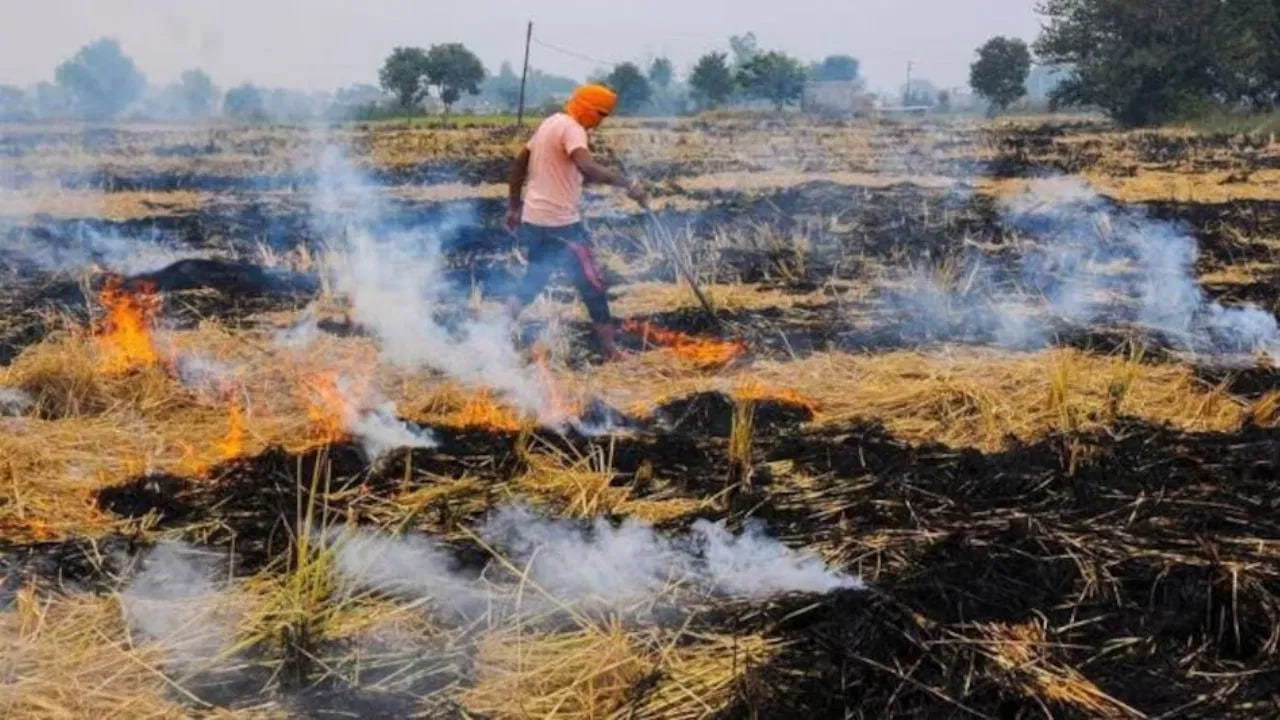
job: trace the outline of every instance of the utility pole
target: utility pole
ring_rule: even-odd
[[[522,128],[525,94],[525,89],[528,71],[529,52],[532,32],[532,21],[530,20],[527,25],[526,40],[518,106],[517,126]]]
[[[909,60],[907,63],[906,84],[904,87],[902,102],[904,106],[908,105],[912,97],[911,82],[911,74],[913,67],[913,62]]]

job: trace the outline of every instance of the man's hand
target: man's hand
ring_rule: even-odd
[[[505,224],[508,230],[514,231],[520,226],[522,217],[522,206],[520,201],[510,201],[508,207],[505,219]]]
[[[643,207],[647,209],[649,202],[649,198],[647,190],[642,182],[638,180],[633,180],[627,187],[626,193],[628,197]]]

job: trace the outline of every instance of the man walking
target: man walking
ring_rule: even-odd
[[[541,292],[556,269],[568,273],[586,306],[601,348],[607,360],[621,358],[614,342],[615,327],[609,309],[604,281],[592,255],[590,238],[583,224],[579,207],[584,180],[626,188],[629,197],[644,206],[648,197],[641,183],[627,179],[622,172],[600,165],[589,151],[587,131],[595,129],[616,108],[616,93],[601,85],[585,85],[576,89],[561,111],[544,119],[515,161],[510,174],[507,225],[527,247],[529,266],[515,293],[508,297],[507,305],[513,319]]]

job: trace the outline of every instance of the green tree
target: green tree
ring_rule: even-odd
[[[101,38],[80,49],[77,54],[57,67],[55,77],[57,84],[67,91],[77,111],[86,118],[99,120],[113,118],[141,96],[146,87],[146,79],[130,58],[124,55],[118,42],[110,38]]]
[[[1026,82],[1031,66],[1031,55],[1026,43],[1020,39],[998,36],[990,39],[978,50],[978,60],[971,65],[969,84],[980,95],[988,100],[995,109],[1003,110],[1026,93]]]
[[[446,116],[463,92],[478,96],[480,90],[480,84],[486,79],[486,70],[478,57],[463,45],[458,42],[431,46],[427,54],[427,76],[429,84],[436,86],[441,100],[444,104]]]
[[[379,80],[382,88],[396,97],[402,109],[408,111],[418,105],[427,95],[427,79],[429,67],[427,54],[423,49],[415,47],[396,47],[388,57],[379,72]]]
[[[741,68],[760,53],[756,36],[753,32],[748,32],[742,35],[734,35],[729,38],[729,45],[734,57],[734,65]]]
[[[605,79],[605,84],[614,90],[618,96],[617,110],[621,114],[632,114],[637,112],[647,104],[652,94],[649,82],[634,63],[627,62],[615,66]]]
[[[199,69],[191,69],[182,73],[178,86],[178,92],[185,114],[190,117],[206,117],[211,113],[218,96],[218,92],[209,75]]]
[[[1264,99],[1278,80],[1257,69],[1265,65],[1265,48],[1275,48],[1277,25],[1266,26],[1265,18],[1276,14],[1260,0],[1042,0],[1037,11],[1044,16],[1043,31],[1033,47],[1042,62],[1068,64],[1072,72],[1054,91],[1050,99],[1056,104],[1095,105],[1120,122],[1133,125],[1151,124],[1195,113],[1216,102],[1235,102],[1254,94]]]
[[[519,103],[521,79],[515,72],[509,61],[503,61],[500,66],[499,72],[486,80],[481,92],[506,111],[514,111]]]
[[[692,69],[689,80],[697,106],[702,109],[715,108],[725,103],[734,91],[734,78],[727,61],[727,54],[713,52],[702,56]]]
[[[673,78],[674,73],[673,66],[670,60],[664,57],[659,57],[652,61],[648,71],[648,79],[654,86],[664,89],[669,86]]]
[[[822,81],[855,81],[859,78],[860,65],[857,59],[848,55],[829,55],[820,63],[816,64],[813,70],[814,79]]]
[[[773,51],[753,56],[744,66],[738,67],[736,80],[749,96],[768,100],[774,103],[776,109],[780,110],[787,104],[799,99],[803,91],[806,74],[803,64],[798,60],[779,52]]]
[[[224,98],[223,105],[224,112],[228,117],[239,120],[260,120],[266,117],[264,98],[262,91],[252,84],[244,84],[227,91]]]

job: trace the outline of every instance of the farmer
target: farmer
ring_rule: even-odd
[[[604,280],[593,258],[590,238],[583,224],[579,208],[583,179],[625,188],[628,196],[643,206],[648,198],[642,185],[625,177],[622,172],[600,165],[589,152],[587,131],[595,129],[616,107],[616,94],[605,86],[591,84],[578,87],[560,112],[549,116],[541,123],[514,162],[509,179],[509,205],[505,223],[527,247],[529,268],[506,304],[513,319],[539,294],[557,269],[568,273],[585,303],[599,344],[607,360],[618,360],[621,356],[614,343],[615,328],[608,305]]]

